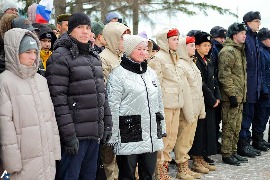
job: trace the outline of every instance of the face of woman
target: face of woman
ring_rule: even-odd
[[[136,47],[132,52],[130,56],[133,61],[138,62],[143,62],[145,59],[147,55],[147,43],[145,42],[141,42],[141,43],[136,46]]]
[[[188,56],[190,57],[195,55],[195,43],[189,43],[186,45],[187,47]]]
[[[175,51],[177,50],[179,43],[179,37],[177,36],[173,36],[168,38],[169,49]]]

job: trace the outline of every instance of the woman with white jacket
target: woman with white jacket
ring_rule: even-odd
[[[0,135],[1,157],[1,164],[6,171],[11,175],[9,179],[24,180],[54,180],[56,171],[55,162],[61,158],[61,154],[58,127],[55,118],[54,110],[46,79],[37,73],[39,62],[39,49],[40,45],[36,35],[29,31],[24,29],[15,28],[5,32],[4,41],[6,70],[0,74]]]
[[[166,135],[165,129],[164,110],[162,100],[162,95],[160,85],[155,71],[148,67],[146,59],[147,43],[142,37],[135,35],[124,35],[123,37],[124,55],[120,64],[109,76],[107,87],[109,102],[112,114],[113,124],[113,133],[109,144],[114,145],[114,150],[117,156],[116,157],[119,170],[119,180],[126,179],[135,179],[135,169],[138,162],[139,176],[140,180],[145,180],[152,179],[155,169],[158,151],[163,149],[163,144],[162,137]]]

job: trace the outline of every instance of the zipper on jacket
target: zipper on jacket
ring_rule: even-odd
[[[150,135],[152,147],[152,153],[153,151],[153,145],[152,134],[151,130],[152,132],[151,121],[152,121],[150,107],[149,100],[149,96],[147,86],[145,81],[142,76],[141,74],[141,77],[145,85],[146,92],[147,96],[147,102],[149,111],[150,121]]]
[[[73,110],[74,122],[78,121],[77,120],[77,104],[75,101],[72,106],[73,106]]]

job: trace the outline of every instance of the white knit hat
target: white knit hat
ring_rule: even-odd
[[[14,8],[18,10],[18,7],[16,3],[12,1],[7,2],[6,0],[3,4],[2,12],[4,12],[8,9],[10,8]]]
[[[133,35],[125,34],[123,37],[123,43],[124,51],[127,56],[131,56],[130,55],[132,52],[136,47],[137,46],[142,42],[146,42],[146,39],[143,38],[137,35]]]

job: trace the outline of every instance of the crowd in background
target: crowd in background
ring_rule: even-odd
[[[181,37],[177,29],[168,27],[159,31],[156,35],[156,41],[149,39],[145,30],[134,36],[127,24],[123,24],[121,16],[116,12],[107,13],[104,23],[97,21],[91,22],[90,16],[80,12],[59,15],[56,20],[58,25],[36,23],[33,17],[33,6],[28,7],[28,20],[18,16],[18,5],[12,2],[8,2],[3,5],[3,13],[0,22],[0,118],[1,172],[6,170],[11,179],[30,180],[43,179],[72,180],[76,179],[141,180],[169,180],[175,178],[169,176],[169,164],[174,163],[177,167],[176,178],[185,180],[200,179],[202,175],[218,170],[210,155],[221,154],[223,163],[237,166],[248,162],[248,158],[254,158],[270,148],[270,143],[263,138],[270,114],[270,29],[260,27],[261,16],[259,11],[248,11],[243,17],[243,23],[234,22],[227,28],[215,25],[209,33],[199,30],[190,30],[186,37]],[[175,156],[171,157],[173,151]]]

